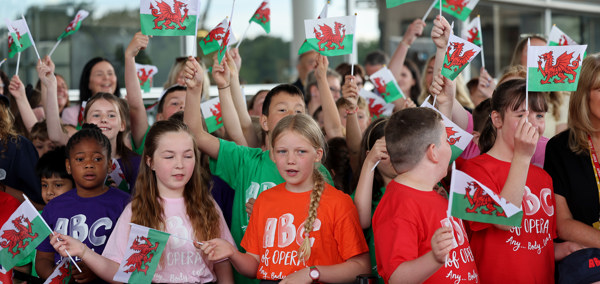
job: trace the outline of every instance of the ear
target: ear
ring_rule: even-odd
[[[426,155],[429,160],[434,163],[438,163],[440,158],[439,147],[435,147],[437,146],[433,143],[428,146],[426,151]]]
[[[151,157],[146,157],[145,160],[146,165],[151,169],[154,170],[152,167],[152,161]]]
[[[124,132],[126,129],[126,122],[123,120],[121,120],[121,126],[119,130],[119,132]]]
[[[311,86],[309,91],[311,96],[318,95],[319,95],[319,91],[317,86],[316,85],[312,85],[314,86]]]
[[[269,130],[267,123],[267,121],[268,117],[266,115],[262,114],[260,116],[260,125],[263,130],[268,132]]]
[[[323,156],[323,152],[324,152],[322,148],[319,148],[316,150],[317,156],[315,159],[315,163],[321,162],[321,160]]]
[[[156,121],[160,121],[165,120],[164,115],[161,113],[157,113],[156,116]]]
[[[498,112],[494,110],[495,111],[492,111],[490,115],[493,124],[496,129],[501,128],[501,127],[503,123],[502,119],[499,112]]]
[[[72,174],[71,171],[70,163],[69,159],[65,159],[65,164],[67,173],[70,175]]]

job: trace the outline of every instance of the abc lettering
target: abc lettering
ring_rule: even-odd
[[[109,217],[103,217],[97,220],[89,228],[86,222],[86,216],[82,214],[77,214],[69,219],[65,218],[58,218],[54,230],[59,233],[70,236],[82,242],[87,238],[92,245],[99,246],[105,243],[107,239],[106,235],[97,236],[97,232],[100,227],[104,227],[105,231],[111,229],[113,224]]]
[[[277,218],[268,218],[266,222],[263,240],[263,247],[266,248],[273,247],[275,243],[275,239],[277,236],[277,247],[283,248],[288,246],[294,242],[294,239],[298,245],[301,245],[304,240],[304,221],[297,229],[293,223],[294,217],[291,213],[286,213]],[[317,218],[313,225],[313,231],[319,231],[321,226],[321,221]],[[310,237],[311,247],[314,242],[314,238]]]

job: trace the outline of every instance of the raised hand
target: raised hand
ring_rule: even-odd
[[[478,90],[483,97],[487,98],[491,98],[492,94],[496,87],[496,83],[495,81],[483,67],[482,67],[480,71],[480,75],[478,81]]]
[[[149,36],[145,35],[144,36],[141,32],[141,31],[136,33],[127,47],[125,51],[125,56],[128,57],[134,57],[138,55],[139,51],[146,48],[149,42]]]
[[[24,98],[26,98],[26,95],[25,88],[18,75],[14,75],[11,80],[9,86],[9,91],[12,96],[17,100]]]
[[[202,85],[204,77],[203,70],[199,63],[198,63],[194,57],[189,56],[184,68],[183,72],[186,82],[186,86],[191,89],[202,88]]]
[[[403,37],[402,42],[408,46],[412,45],[416,39],[417,38],[422,35],[424,28],[426,24],[423,20],[419,19],[415,19],[409,26],[406,31]]]
[[[350,99],[356,104],[359,94],[359,89],[356,83],[355,76],[350,75],[346,75],[345,77],[344,84],[342,87],[342,97],[347,98],[345,99]]]
[[[527,118],[529,114],[529,111],[526,111],[524,115],[519,119],[514,136],[514,157],[521,157],[527,159],[529,162],[535,152],[536,147],[539,137],[539,133],[537,128],[532,125],[532,123],[527,121]]]
[[[53,247],[62,257],[69,257],[65,250],[68,250],[70,255],[73,257],[77,257],[82,258],[88,250],[90,250],[87,246],[78,240],[66,235],[63,235],[55,232],[53,235],[50,235],[50,242]]]
[[[316,67],[314,73],[315,71],[315,77],[319,78],[320,77],[326,77],[327,72],[329,64],[328,58],[325,56],[319,54],[316,58]]]
[[[437,96],[436,101],[439,105],[444,105],[448,103],[452,103],[454,99],[456,91],[455,84],[452,80],[450,80],[442,75],[438,73],[433,79],[432,83],[429,90],[432,95]]]
[[[56,78],[50,66],[46,64],[40,60],[38,60],[38,63],[36,67],[38,74],[40,80],[43,85],[47,87],[52,87],[56,88]]]
[[[215,54],[213,58],[213,62],[214,62],[213,66],[212,71],[213,78],[218,88],[225,88],[230,85],[230,69],[228,64],[227,64],[224,59],[219,65],[217,58],[217,54]]]
[[[239,52],[238,48],[230,48],[229,51],[232,59],[235,64],[236,68],[238,71],[241,70],[242,62],[242,58]]]
[[[445,49],[448,43],[449,37],[451,33],[451,26],[443,16],[438,15],[434,21],[434,26],[431,33],[431,37],[435,44],[437,48]]]

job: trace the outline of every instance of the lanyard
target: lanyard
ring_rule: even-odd
[[[600,168],[600,164],[597,157],[596,152],[594,148],[591,136],[588,135],[588,139],[590,148],[590,154],[591,160],[593,167],[598,190],[599,194],[599,202],[600,200],[600,183],[599,176]]]

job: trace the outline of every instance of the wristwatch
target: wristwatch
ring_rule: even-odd
[[[320,273],[316,266],[311,266],[310,269],[309,274],[310,278],[314,281],[312,282],[315,283],[319,280],[320,276]]]

